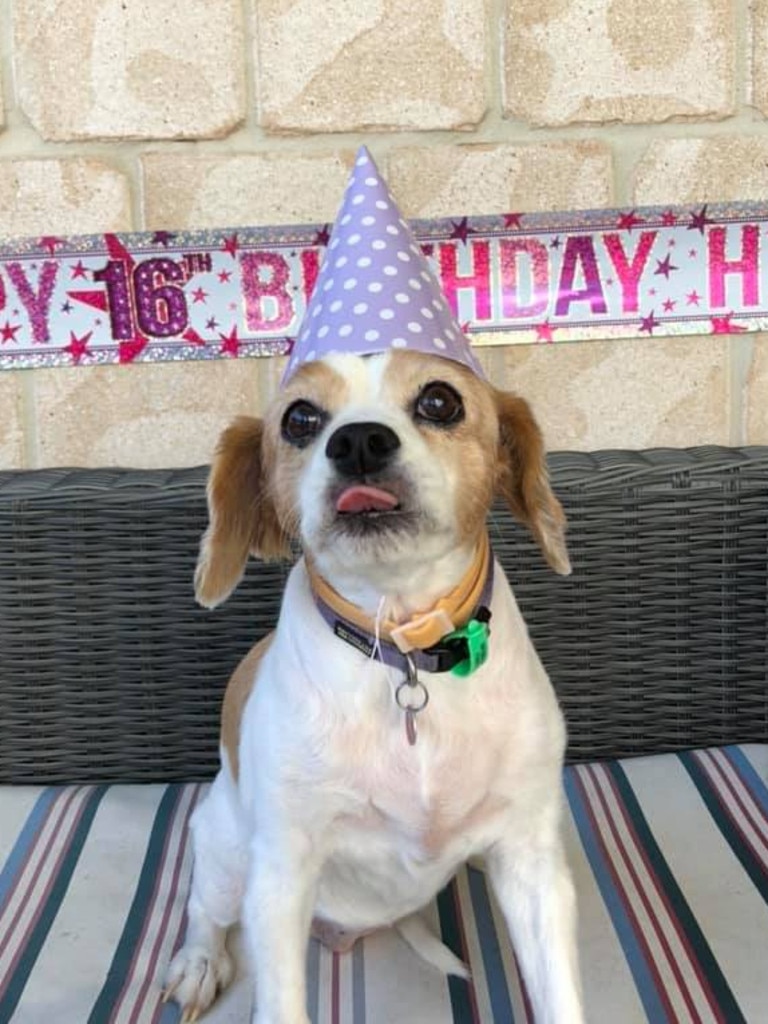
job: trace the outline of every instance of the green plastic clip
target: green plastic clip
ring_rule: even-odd
[[[458,663],[451,669],[452,674],[461,677],[465,677],[471,674],[488,659],[488,648],[489,628],[488,623],[473,618],[462,628],[453,632],[443,639],[449,641],[456,639],[465,639],[469,656]]]

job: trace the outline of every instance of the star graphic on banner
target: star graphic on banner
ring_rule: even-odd
[[[614,279],[612,278],[607,278],[605,282],[606,286],[611,288],[614,284]]]
[[[218,272],[218,278],[221,283],[228,283],[232,276],[232,271],[226,270],[222,270]]]
[[[211,331],[215,330],[218,326],[218,322],[213,316],[206,321],[206,329]]]
[[[460,240],[463,244],[467,244],[469,233],[476,233],[476,230],[470,227],[468,223],[468,217],[465,217],[457,222],[452,220],[453,230],[448,238]]]
[[[470,331],[471,327],[471,321],[465,321],[460,324],[460,328],[463,334],[467,335]]]
[[[327,246],[330,239],[330,228],[328,224],[324,224],[315,234],[312,245]]]
[[[162,246],[166,248],[169,246],[170,242],[174,240],[176,236],[175,234],[164,230],[160,230],[153,233],[151,240],[153,244]]]
[[[697,257],[697,250],[695,249],[689,249],[688,254],[689,258],[694,259]]]
[[[663,308],[665,312],[671,312],[675,310],[676,304],[676,300],[666,299],[663,304]]]
[[[238,236],[236,232],[229,236],[225,236],[223,241],[222,250],[234,258],[238,250],[239,246]]]
[[[430,243],[423,243],[420,247],[423,253],[427,257],[431,257],[434,252],[434,244]]]
[[[652,334],[655,329],[661,325],[655,318],[655,310],[652,310],[650,315],[642,318],[641,321],[640,331]]]
[[[671,258],[669,254],[662,260],[656,260],[657,264],[657,268],[654,272],[655,275],[662,275],[669,280],[670,273],[679,269],[676,265],[671,264]]]
[[[238,355],[240,342],[237,335],[237,325],[235,324],[227,336],[222,332],[218,333],[223,342],[220,353],[237,356]]]
[[[561,243],[559,236],[555,236],[550,244],[550,248],[557,250],[560,247]]]
[[[74,306],[67,300],[61,305],[61,311],[64,313],[69,314]]]
[[[193,303],[206,303],[208,294],[202,287],[200,287],[192,291],[193,299]]]
[[[630,231],[638,225],[644,223],[644,219],[636,215],[636,210],[633,209],[627,213],[621,214],[618,219],[617,225],[620,230],[626,230]]]
[[[689,223],[687,226],[689,230],[698,230],[703,235],[707,224],[713,223],[712,219],[708,217],[707,213],[708,205],[704,204],[700,211],[691,213]]]
[[[88,273],[87,269],[81,259],[76,264],[69,266],[72,273],[72,279],[82,278],[87,279]]]
[[[651,287],[648,291],[648,295],[652,297],[656,296],[657,292],[656,288]]]
[[[698,306],[700,302],[701,298],[695,289],[691,292],[686,294],[687,305],[693,305]]]
[[[91,337],[93,332],[89,332],[81,338],[77,337],[74,331],[70,331],[70,344],[64,348],[64,351],[71,355],[76,364],[87,353],[87,345]]]
[[[16,341],[15,335],[21,328],[22,324],[14,325],[10,325],[10,321],[6,320],[5,325],[0,328],[0,343],[5,343],[9,341]]]
[[[555,329],[547,320],[542,323],[534,326],[537,334],[537,341],[549,343],[553,342],[553,333]]]
[[[510,213],[504,215],[504,225],[505,229],[522,229],[521,221],[524,215],[521,213]]]
[[[668,242],[668,247],[673,249],[676,245],[676,241],[674,238],[670,238]]]
[[[64,239],[50,235],[42,236],[38,241],[38,246],[48,250],[49,254],[53,255],[55,253],[57,246],[62,246],[66,244]]]
[[[676,214],[671,210],[667,210],[662,214],[661,221],[663,226],[668,227],[674,226],[677,222],[678,218]]]
[[[728,334],[743,333],[748,329],[743,325],[732,323],[734,312],[730,312],[721,317],[711,317],[712,331],[713,334]]]

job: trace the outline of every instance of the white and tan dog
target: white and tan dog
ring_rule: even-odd
[[[203,540],[196,579],[198,600],[211,607],[227,598],[241,576],[249,553],[265,559],[288,556],[290,539],[299,538],[305,554],[291,570],[276,631],[252,648],[229,683],[223,710],[221,770],[193,820],[194,869],[186,944],[170,965],[167,989],[193,1021],[231,980],[232,964],[225,947],[226,929],[240,919],[245,929],[256,988],[255,1024],[307,1024],[305,958],[310,931],[340,949],[373,929],[395,925],[410,944],[446,972],[464,973],[463,965],[427,931],[418,914],[468,858],[482,856],[508,925],[539,1024],[578,1024],[582,1021],[574,930],[574,895],[559,836],[564,726],[553,691],[501,569],[486,566],[486,515],[498,493],[533,533],[551,567],[569,573],[562,511],[548,484],[541,435],[524,400],[496,390],[457,362],[420,353],[393,352],[370,356],[336,355],[300,366],[263,420],[239,419],[221,437],[209,484],[210,526]],[[353,644],[357,628],[378,636],[380,649],[403,622],[411,640],[446,615],[470,619],[480,591],[491,578],[489,657],[464,678],[416,669],[412,675]],[[319,605],[325,602],[351,626],[352,640],[335,634]]]

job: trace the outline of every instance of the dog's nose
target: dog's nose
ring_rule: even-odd
[[[373,422],[355,422],[340,427],[331,435],[326,446],[326,456],[332,460],[337,470],[341,475],[349,477],[359,477],[379,472],[384,469],[395,451],[400,447],[400,441],[396,433],[384,424]]]

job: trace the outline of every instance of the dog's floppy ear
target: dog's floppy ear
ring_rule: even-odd
[[[195,577],[195,591],[198,602],[207,608],[215,607],[229,596],[242,577],[249,553],[266,560],[290,557],[290,547],[283,531],[269,490],[270,486],[264,463],[262,420],[240,416],[220,436],[209,478],[207,490],[209,514],[209,526],[202,539]]]
[[[550,488],[543,439],[539,428],[527,403],[521,397],[496,390],[495,395],[499,425],[499,444],[497,458],[496,490],[507,502],[516,518],[530,529],[549,565],[559,574],[567,575],[572,571],[565,541],[566,520],[560,503]]]

